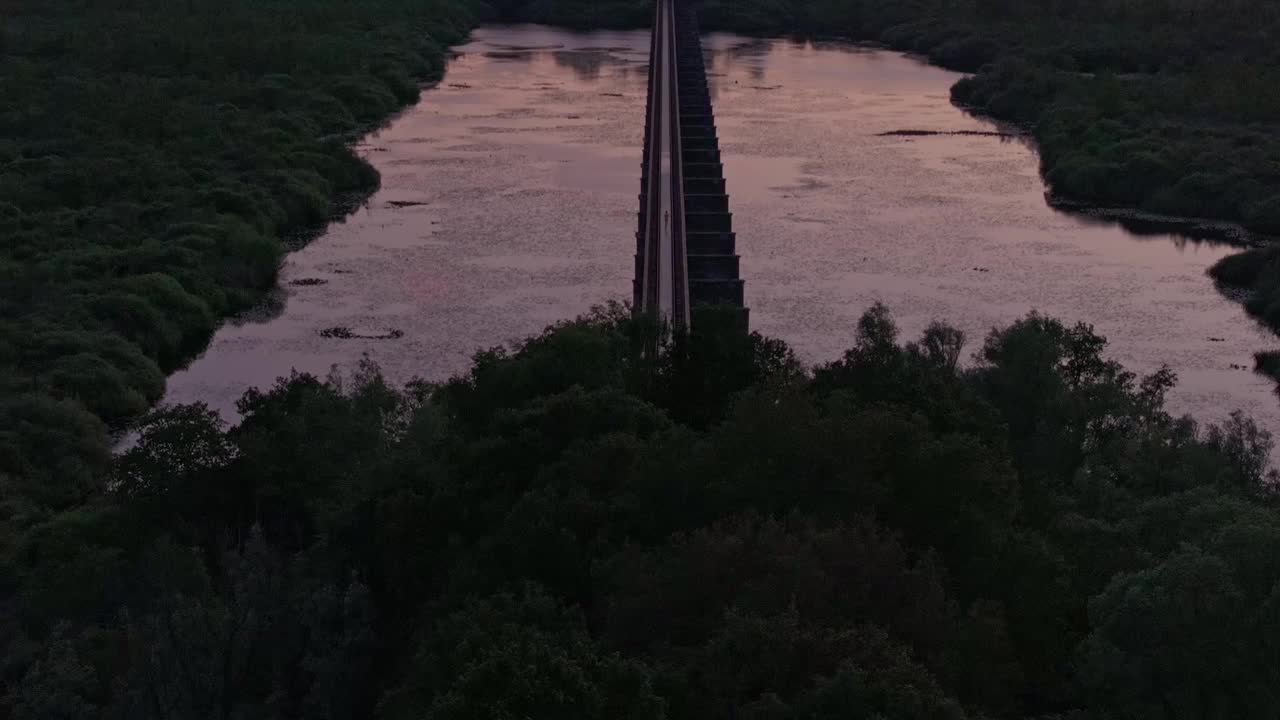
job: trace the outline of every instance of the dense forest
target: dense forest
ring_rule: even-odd
[[[360,133],[418,97],[419,82],[442,73],[445,49],[466,34],[476,18],[470,7],[454,0],[361,0],[79,1],[7,0],[0,4],[0,335],[0,476],[35,493],[42,508],[77,502],[92,490],[96,469],[107,461],[106,430],[144,412],[163,392],[165,375],[204,346],[220,318],[253,306],[272,285],[286,244],[323,225],[350,200],[376,189],[379,177],[347,147]]]
[[[1274,718],[1280,707],[1280,519],[1265,462],[1271,441],[1243,418],[1207,429],[1165,413],[1161,399],[1174,380],[1167,369],[1139,379],[1104,357],[1106,342],[1092,331],[1033,315],[987,336],[970,359],[963,334],[938,323],[904,346],[887,311],[877,305],[863,316],[842,359],[806,372],[781,342],[718,327],[716,316],[697,317],[695,336],[654,346],[655,330],[617,306],[554,327],[514,348],[480,352],[467,376],[392,389],[371,365],[345,377],[294,376],[240,400],[244,421],[232,430],[201,405],[166,408],[147,417],[139,441],[103,477],[94,499],[25,527],[5,554],[5,716],[16,718],[632,718],[837,718]]]
[[[626,27],[648,18],[640,0],[0,0],[0,608],[0,718],[825,718],[1275,718],[1280,711],[1280,524],[1268,436],[1243,417],[1209,428],[1163,411],[1172,372],[1138,378],[1106,359],[1103,338],[1034,314],[972,346],[943,324],[902,345],[884,307],[867,312],[840,360],[802,369],[782,342],[720,328],[715,314],[698,319],[699,335],[674,342],[615,306],[555,327],[515,348],[480,352],[468,376],[393,389],[369,365],[348,377],[293,377],[244,396],[235,429],[198,405],[147,412],[169,372],[201,349],[220,319],[256,305],[273,283],[282,253],[377,187],[378,177],[348,147],[443,72],[446,48],[483,17]],[[954,88],[957,101],[1033,130],[1053,192],[1079,201],[1233,220],[1263,232],[1280,232],[1280,8],[1263,0],[704,0],[704,27],[878,40],[975,74]],[[1261,247],[1227,259],[1214,270],[1221,282],[1249,289],[1249,310],[1280,327],[1280,251]],[[139,444],[113,459],[109,432],[139,418]]]

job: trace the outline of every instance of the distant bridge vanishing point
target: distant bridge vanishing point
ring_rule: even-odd
[[[690,328],[692,306],[700,304],[727,304],[740,310],[744,326],[747,316],[735,240],[695,13],[690,0],[657,0],[651,44],[634,286],[634,308],[667,319],[678,332]]]

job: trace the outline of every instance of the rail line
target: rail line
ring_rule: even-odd
[[[738,309],[744,321],[743,291],[719,149],[694,8],[689,0],[656,0],[651,46],[634,288],[634,307],[664,319],[678,331],[687,330],[692,322],[692,306],[699,304],[726,304]]]

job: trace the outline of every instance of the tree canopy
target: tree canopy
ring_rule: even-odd
[[[514,347],[479,352],[469,373],[446,382],[392,388],[369,363],[348,377],[292,376],[242,399],[243,422],[230,428],[201,405],[164,408],[146,416],[136,446],[90,475],[83,499],[11,527],[5,547],[4,711],[9,717],[500,718],[1115,718],[1269,718],[1277,712],[1276,618],[1280,541],[1270,438],[1243,418],[1205,428],[1162,408],[1171,373],[1138,377],[1106,359],[1104,338],[1035,314],[991,333],[969,357],[963,334],[940,323],[903,345],[885,307],[865,313],[843,358],[808,370],[783,345],[705,316],[693,338],[652,344],[656,329],[617,306],[556,326]]]

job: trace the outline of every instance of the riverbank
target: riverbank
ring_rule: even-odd
[[[1227,221],[1261,234],[1280,234],[1280,104],[1280,53],[1272,39],[1280,27],[1280,7],[1260,0],[1241,0],[1229,8],[1200,12],[1192,5],[1158,2],[1140,6],[1116,0],[1079,4],[985,0],[972,6],[931,0],[889,4],[868,0],[829,4],[797,0],[732,2],[707,0],[702,13],[704,27],[754,33],[838,34],[920,54],[945,67],[975,74],[955,85],[952,99],[989,116],[1029,127],[1039,147],[1042,171],[1054,194],[1085,205],[1129,207],[1146,213]],[[1280,328],[1280,249],[1267,245],[1225,260],[1210,272],[1219,283],[1247,291],[1246,309],[1274,328]]]
[[[441,76],[446,50],[475,24],[479,5],[469,0],[398,1],[189,2],[176,6],[128,0],[100,7],[68,2],[37,3],[8,10],[0,43],[0,235],[5,237],[0,263],[0,472],[14,481],[18,503],[39,508],[77,502],[100,485],[109,455],[107,432],[144,412],[163,395],[166,376],[204,348],[221,319],[255,306],[274,285],[283,254],[377,188],[379,175],[349,148],[351,142],[418,97],[420,84]]]

